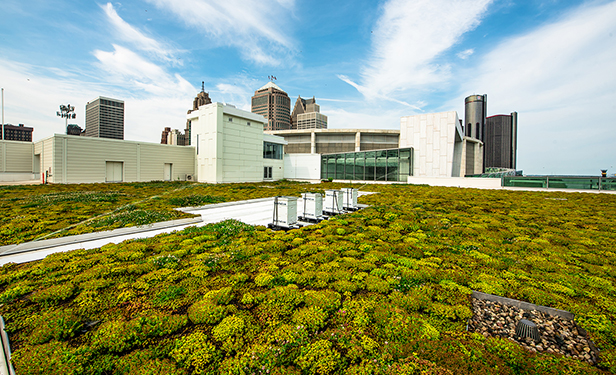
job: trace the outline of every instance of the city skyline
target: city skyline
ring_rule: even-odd
[[[192,100],[199,91],[202,80],[213,101],[227,102],[249,111],[251,96],[273,76],[290,98],[315,96],[329,119],[329,128],[399,129],[401,116],[455,110],[463,117],[465,96],[475,94],[488,94],[487,116],[518,112],[518,168],[529,174],[599,174],[599,168],[614,173],[616,134],[612,129],[616,114],[616,75],[612,66],[616,60],[616,1],[607,1],[441,1],[390,1],[320,2],[306,8],[292,0],[281,0],[268,4],[233,1],[222,2],[151,0],[127,4],[60,1],[22,2],[7,0],[3,6],[4,19],[0,26],[0,84],[5,90],[5,122],[35,127],[34,140],[65,132],[63,121],[55,116],[59,104],[69,102],[76,106],[76,124],[85,127],[85,104],[95,96],[113,97],[126,101],[125,139],[158,142],[163,127],[183,129]]]

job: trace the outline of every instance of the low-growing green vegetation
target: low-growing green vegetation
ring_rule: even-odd
[[[193,216],[173,209],[179,207],[190,207],[223,202],[292,194],[312,189],[309,184],[292,183],[283,181],[257,184],[236,184],[214,185],[185,182],[157,182],[135,183],[7,186],[0,186],[0,246],[20,243],[40,239],[66,236],[115,229],[189,217]]]
[[[287,233],[230,221],[92,249],[53,254],[43,260],[21,265],[9,264],[0,268],[0,314],[5,318],[17,374],[478,374],[589,374],[616,373],[616,209],[616,196],[605,194],[493,191],[402,185],[372,185],[361,189],[380,193],[359,198],[372,207]],[[470,291],[477,290],[571,311],[599,348],[601,361],[597,367],[561,356],[532,353],[507,340],[469,333],[464,329],[471,314]],[[195,187],[185,193],[232,199],[278,195],[297,195],[304,189],[338,188],[334,183],[317,186],[281,182],[277,185],[254,184]],[[114,185],[118,193],[118,205],[127,193]],[[155,183],[152,194],[162,194]]]

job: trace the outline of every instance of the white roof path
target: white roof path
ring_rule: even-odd
[[[0,247],[0,266],[10,262],[23,263],[42,259],[52,253],[69,251],[79,249],[95,249],[110,243],[119,243],[126,240],[152,237],[162,233],[182,230],[190,226],[203,226],[207,224],[219,222],[230,219],[235,219],[250,225],[262,225],[266,226],[274,220],[272,216],[274,197],[214,204],[198,207],[189,207],[177,209],[184,212],[200,215],[200,217],[163,222],[151,224],[145,226],[122,228],[110,231],[92,233],[30,242]],[[359,192],[359,195],[372,194],[368,192]],[[301,223],[305,225],[310,223]]]

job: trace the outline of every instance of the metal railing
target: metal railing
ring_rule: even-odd
[[[528,187],[535,188],[558,189],[600,190],[616,190],[616,177],[568,176],[503,176],[500,184],[505,187]]]

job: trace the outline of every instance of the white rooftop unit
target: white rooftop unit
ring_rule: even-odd
[[[342,188],[341,191],[343,195],[343,208],[349,210],[355,210],[357,209],[357,205],[358,189],[350,188]]]
[[[297,202],[298,198],[289,196],[274,197],[273,223],[270,225],[277,227],[289,228],[297,223]]]
[[[344,213],[343,204],[343,195],[342,191],[338,190],[325,190],[325,201],[323,211],[332,214],[337,214]]]
[[[302,197],[299,209],[301,213],[299,216],[302,220],[321,220],[323,212],[323,199],[321,194],[317,193],[302,193],[301,195]]]

